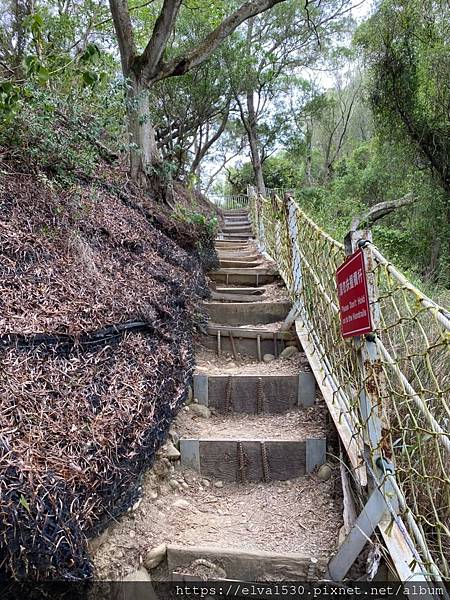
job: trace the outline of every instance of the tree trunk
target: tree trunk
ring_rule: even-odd
[[[308,186],[312,186],[313,182],[312,173],[312,121],[308,118],[306,122],[307,123],[306,128],[306,181]]]
[[[252,90],[247,95],[248,125],[247,131],[248,135],[253,169],[255,177],[255,181],[258,193],[265,196],[266,192],[265,184],[259,148],[256,113],[254,105],[254,95]]]
[[[127,112],[130,147],[130,167],[132,180],[137,185],[147,190],[158,182],[157,189],[161,186],[160,168],[161,164],[161,159],[156,140],[156,133],[151,120],[149,109],[148,88],[140,83],[139,79],[135,76],[131,76],[127,90]]]

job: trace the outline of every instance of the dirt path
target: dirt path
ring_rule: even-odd
[[[183,407],[172,427],[169,442],[159,451],[156,463],[145,475],[142,486],[142,498],[132,510],[109,528],[108,533],[92,542],[92,551],[98,579],[119,580],[146,566],[154,579],[171,577],[164,560],[155,561],[153,548],[172,544],[192,548],[208,546],[256,552],[299,553],[314,561],[329,558],[336,548],[342,521],[342,498],[338,466],[328,457],[328,464],[302,476],[284,481],[269,480],[253,483],[227,483],[213,477],[207,477],[183,465],[176,447],[180,438],[301,441],[310,438],[326,438],[329,429],[326,407],[319,396],[309,408],[295,407],[281,414],[237,414],[221,415],[203,406],[204,415],[200,416],[193,404]],[[241,354],[219,356],[202,346],[200,337],[196,342],[197,374],[237,376],[295,375],[310,370],[305,356],[299,351],[293,351],[290,358],[278,358],[265,363]],[[264,300],[286,301],[287,294],[278,281],[266,287]],[[281,323],[271,323],[259,326],[269,331],[277,331]],[[251,242],[247,251],[257,252],[255,244]],[[227,249],[227,258],[233,250]],[[274,265],[263,259],[269,267]]]

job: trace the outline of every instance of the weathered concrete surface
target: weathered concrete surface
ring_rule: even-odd
[[[265,324],[284,320],[290,311],[291,306],[291,302],[279,302],[239,303],[205,302],[204,307],[208,314],[212,322],[226,325],[261,324]]]

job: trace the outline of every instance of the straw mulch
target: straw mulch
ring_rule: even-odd
[[[113,518],[132,506],[139,494],[140,476],[151,462],[184,398],[193,368],[192,337],[193,323],[203,324],[198,298],[207,294],[205,279],[196,253],[178,245],[149,221],[146,211],[135,209],[113,193],[87,184],[60,191],[44,178],[18,173],[0,178],[0,362],[0,577],[44,579],[83,579],[92,576],[92,567],[86,548],[86,537],[98,532]],[[180,225],[175,226],[180,237],[187,240]]]

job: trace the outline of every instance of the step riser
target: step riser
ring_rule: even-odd
[[[254,248],[251,243],[247,241],[243,242],[238,242],[231,240],[227,240],[216,238],[215,243],[216,249],[219,250],[223,249],[231,251],[242,250],[253,250],[254,252]]]
[[[258,273],[224,273],[220,271],[210,272],[209,277],[214,281],[219,283],[257,287],[266,285],[274,282],[279,279],[278,274]]]
[[[235,303],[237,302],[246,303],[254,303],[261,302],[264,298],[264,294],[260,296],[256,295],[243,295],[213,292],[211,294],[211,299],[215,301]]]
[[[261,288],[245,287],[216,287],[215,291],[218,293],[238,295],[245,294],[250,295],[261,298],[265,294],[265,290]]]
[[[286,346],[283,340],[274,341],[270,339],[261,339],[259,346],[260,353],[258,350],[258,343],[256,338],[240,338],[234,337],[234,346],[237,354],[245,354],[262,362],[262,357],[266,354],[270,354],[279,355]],[[208,348],[215,351],[219,355],[217,340],[217,336],[209,335],[202,339],[202,343]],[[222,353],[233,354],[233,346],[229,337],[221,336],[220,344]],[[275,353],[276,346],[276,354]]]
[[[256,267],[261,265],[261,260],[253,261],[243,261],[223,259],[219,258],[221,268],[251,268]]]
[[[229,228],[240,228],[251,229],[251,223],[247,221],[229,221],[227,220],[224,225],[222,229],[223,230],[225,230]]]
[[[250,252],[244,252],[240,251],[232,252],[227,251],[225,252],[218,250],[218,255],[220,260],[243,261],[253,262],[256,261],[261,260],[261,256]]]
[[[204,303],[204,307],[211,321],[219,324],[235,326],[246,324],[250,325],[257,324],[266,324],[284,320],[289,313],[291,306],[291,302],[257,303]]]
[[[310,372],[302,372],[297,375],[273,376],[254,376],[238,375],[230,377],[222,376],[194,375],[193,382],[193,394],[199,403],[214,409],[221,414],[243,413],[250,414],[260,414],[265,413],[276,414],[285,412],[297,407],[306,408],[314,405],[316,396],[316,385],[314,375]]]
[[[292,440],[266,440],[192,439],[180,439],[181,462],[184,467],[194,469],[204,477],[213,477],[228,482],[244,483],[266,481],[284,481],[300,477],[312,472],[326,461],[326,438],[302,441]]]
[[[244,225],[240,226],[232,224],[228,225],[225,225],[220,232],[225,233],[230,233],[251,234],[252,232],[251,227],[248,225]]]
[[[276,553],[248,551],[226,547],[207,546],[187,547],[168,545],[167,550],[167,560],[169,573],[172,573],[172,580],[198,581],[198,576],[192,578],[179,574],[184,571],[188,572],[191,565],[200,560],[206,560],[218,566],[226,573],[227,581],[240,582],[246,582],[245,587],[250,587],[248,583],[253,581],[266,582],[277,582],[282,574],[284,582],[300,581],[305,582],[325,579],[326,563],[324,559],[311,561],[313,560],[300,554]],[[273,600],[280,594],[274,592],[266,597]],[[258,592],[257,599],[265,597]],[[269,586],[259,584],[259,588]]]
[[[247,235],[243,235],[238,233],[225,233],[227,234],[221,233],[219,239],[220,241],[220,239],[232,241],[244,242],[248,240],[252,237],[253,237],[251,233]]]
[[[219,355],[223,352],[233,353],[233,343],[236,354],[245,354],[258,360],[262,361],[264,354],[273,354],[276,358],[288,344],[294,342],[298,345],[298,338],[293,334],[289,332],[277,332],[273,333],[262,330],[257,330],[249,328],[210,327],[208,329],[208,334],[201,339],[204,346],[213,350]]]

